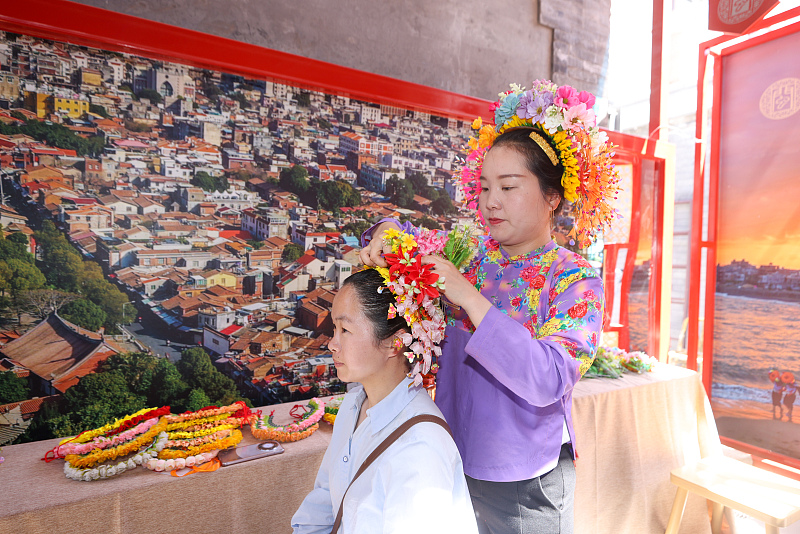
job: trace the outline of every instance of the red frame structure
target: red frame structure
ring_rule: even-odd
[[[701,282],[705,279],[703,339],[703,354],[702,377],[709,399],[711,395],[713,367],[714,310],[716,282],[716,259],[718,227],[720,127],[722,79],[723,75],[722,57],[800,31],[800,21],[790,22],[800,16],[800,7],[762,20],[751,28],[752,33],[766,31],[751,37],[745,36],[724,35],[700,44],[699,51],[696,123],[696,138],[704,140],[708,138],[708,158],[703,143],[696,144],[691,236],[690,265],[690,287],[697,290],[690,293],[688,302],[687,353],[687,367],[696,370],[700,336],[699,325],[701,314]],[[723,444],[795,467],[800,469],[800,460],[779,454],[728,438],[721,437]],[[706,126],[705,111],[707,61],[709,57],[713,64],[712,100],[710,126]],[[704,212],[704,196],[708,194],[708,210]],[[788,24],[770,31],[769,28],[784,23]],[[704,272],[702,267],[704,251],[706,256]],[[704,180],[708,174],[708,185]],[[707,227],[704,236],[704,223]]]
[[[631,164],[633,168],[632,187],[632,204],[629,239],[627,243],[617,244],[606,244],[604,248],[604,284],[606,295],[606,310],[612,310],[616,299],[620,299],[620,324],[608,326],[607,331],[619,333],[619,347],[629,349],[628,291],[631,285],[635,259],[640,235],[641,219],[643,208],[640,204],[640,195],[642,187],[642,165],[644,160],[652,161],[655,166],[653,229],[648,299],[648,331],[647,350],[648,354],[662,356],[662,302],[664,267],[664,223],[667,176],[665,158],[655,153],[660,143],[616,132],[609,132],[610,137],[617,146],[614,162]],[[619,252],[625,248],[627,251],[622,278],[620,295],[614,293],[614,270]]]
[[[491,120],[488,101],[353,69],[245,43],[64,0],[27,0],[0,4],[0,28],[8,31],[85,46],[126,53],[254,78],[273,80],[304,88],[453,117],[471,120],[478,116]],[[642,159],[655,160],[659,182],[655,184],[657,199],[655,212],[651,275],[648,305],[649,352],[663,359],[666,355],[662,333],[662,285],[664,274],[664,199],[665,183],[663,143],[607,130],[611,141],[618,146],[616,160],[632,163],[639,170]],[[627,293],[624,283],[621,298],[622,310],[627,310]],[[620,331],[620,338],[627,340],[627,326],[611,328]],[[638,197],[634,196],[633,213],[639,213]],[[632,266],[635,254],[629,257]]]
[[[64,0],[26,0],[0,3],[0,28],[9,31],[49,39],[185,64],[190,66],[256,78],[274,79],[298,87],[325,91],[358,99],[467,119],[482,115],[488,118],[488,101],[366,72],[203,33]]]

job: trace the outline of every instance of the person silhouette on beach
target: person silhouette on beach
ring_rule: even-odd
[[[786,371],[781,376],[781,380],[785,385],[785,395],[783,399],[783,403],[786,408],[787,418],[787,422],[792,422],[792,416],[793,406],[797,393],[797,386],[793,373]]]
[[[779,371],[772,369],[769,374],[769,378],[773,385],[772,394],[772,413],[773,419],[781,420],[783,416],[783,409],[781,403],[783,393],[785,389],[785,385],[781,379]],[[776,418],[776,406],[778,410],[778,415]]]

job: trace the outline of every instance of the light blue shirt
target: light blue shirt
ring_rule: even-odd
[[[358,479],[349,490],[345,499],[340,533],[451,533],[477,534],[477,527],[459,453],[450,435],[438,424],[423,422],[413,426],[385,451]],[[342,496],[363,461],[388,435],[411,417],[422,414],[443,415],[422,387],[408,387],[412,380],[405,378],[389,395],[366,411],[366,417],[356,430],[355,426],[362,404],[367,396],[360,384],[347,393],[339,409],[330,443],[322,461],[314,486],[292,518],[293,534],[330,533]]]

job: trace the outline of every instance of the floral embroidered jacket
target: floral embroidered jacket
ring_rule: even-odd
[[[460,309],[447,307],[448,323],[437,375],[436,403],[449,423],[463,460],[465,474],[477,479],[502,482],[524,480],[546,473],[556,465],[562,444],[568,441],[575,445],[571,413],[573,387],[590,366],[595,356],[603,321],[603,286],[598,273],[580,256],[551,242],[528,254],[511,257],[492,238],[483,238],[477,253],[465,275],[493,305],[477,329]],[[413,232],[413,227],[406,222],[402,229]]]

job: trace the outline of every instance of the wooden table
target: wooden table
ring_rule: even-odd
[[[5,462],[0,469],[0,533],[163,533],[178,531],[205,533],[291,533],[290,519],[311,487],[331,434],[331,427],[322,421],[320,430],[304,441],[286,444],[283,454],[179,478],[139,469],[112,479],[87,483],[65,479],[61,460],[47,464],[40,459],[58,440],[4,447]],[[669,481],[670,470],[706,455],[720,444],[697,373],[665,366],[644,375],[627,374],[621,379],[581,380],[574,393],[573,410],[578,448],[575,534],[630,533],[664,533],[676,489]],[[689,498],[680,532],[690,534],[710,532],[705,499]],[[276,411],[277,421],[287,420],[293,403],[263,408]],[[246,428],[244,444],[255,442]]]

